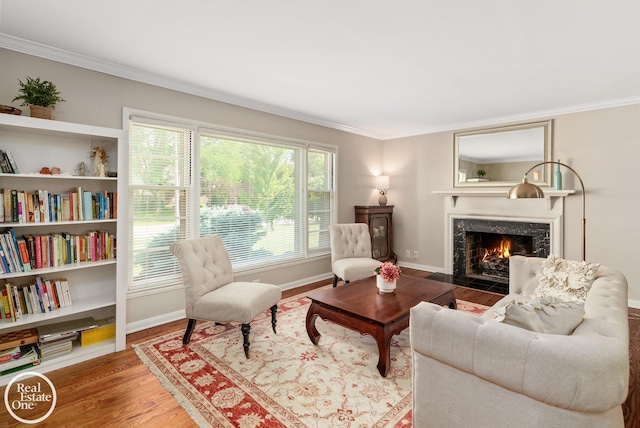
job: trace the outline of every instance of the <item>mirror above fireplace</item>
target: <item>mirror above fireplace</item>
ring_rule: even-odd
[[[454,187],[482,187],[511,186],[520,182],[524,173],[537,163],[553,160],[552,145],[552,120],[464,132],[454,133]],[[541,187],[551,187],[551,165],[543,165],[529,174],[528,180]]]

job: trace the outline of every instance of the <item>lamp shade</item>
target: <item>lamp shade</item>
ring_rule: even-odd
[[[526,176],[525,176],[522,182],[511,188],[508,193],[508,199],[531,198],[544,198],[544,194],[541,188],[533,184],[529,183]]]
[[[376,188],[379,189],[388,189],[389,187],[389,176],[381,175],[377,176],[376,177]]]

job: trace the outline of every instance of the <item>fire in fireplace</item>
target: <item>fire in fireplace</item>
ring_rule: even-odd
[[[550,249],[550,226],[546,223],[536,223],[470,218],[456,218],[453,222],[453,276],[466,283],[479,281],[495,284],[508,284],[509,278],[509,256],[518,255],[548,257]],[[483,289],[481,285],[475,288]]]
[[[513,255],[522,255],[526,256],[531,255],[533,239],[529,236],[490,233],[482,232],[468,232],[466,235],[468,255],[466,259],[466,276],[471,277],[475,277],[494,280],[499,282],[508,283],[509,275],[509,258]]]

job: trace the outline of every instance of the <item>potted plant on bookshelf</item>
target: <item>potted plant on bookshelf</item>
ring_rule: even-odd
[[[25,82],[19,81],[20,86],[19,95],[14,98],[13,101],[20,100],[24,102],[20,105],[30,107],[30,116],[45,119],[54,119],[53,115],[53,111],[56,104],[65,100],[61,98],[60,93],[52,82],[46,81],[41,81],[39,77],[37,78],[26,77]]]

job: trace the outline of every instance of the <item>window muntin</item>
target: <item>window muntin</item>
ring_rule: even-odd
[[[129,124],[130,144],[130,161],[129,249],[132,256],[129,262],[129,291],[140,291],[182,284],[179,266],[169,251],[170,244],[176,241],[211,234],[220,234],[229,252],[235,272],[261,268],[329,253],[328,226],[334,217],[335,203],[335,150],[328,146],[239,131],[230,132],[210,126],[172,118],[168,121],[150,116],[141,118],[132,116]]]

